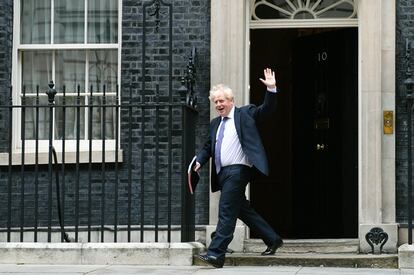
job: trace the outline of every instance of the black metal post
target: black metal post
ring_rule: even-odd
[[[88,160],[89,158],[88,165],[88,227],[88,242],[91,242],[91,228],[92,206],[92,156],[93,124],[93,118],[92,120],[93,114],[93,87],[91,84],[90,88],[89,105],[89,120],[88,135],[89,143]]]
[[[39,183],[38,179],[39,175],[38,167],[39,145],[39,103],[40,105],[39,96],[39,87],[37,84],[36,89],[36,96],[35,123],[36,127],[35,134],[35,183],[34,181],[35,189],[35,198],[34,212],[35,210],[34,217],[34,242],[38,242],[38,229],[39,207]]]
[[[50,81],[49,85],[48,83],[49,88],[46,93],[48,97],[49,107],[49,140],[48,163],[48,177],[49,181],[48,188],[48,228],[47,232],[48,232],[47,236],[48,242],[51,242],[52,212],[52,161],[53,139],[53,111],[55,103],[55,98],[56,92],[53,81]]]
[[[140,182],[141,186],[140,187],[140,199],[141,197],[140,204],[140,242],[144,242],[144,236],[145,214],[145,169],[144,165],[145,161],[145,121],[146,118],[145,113],[145,95],[143,91],[142,95],[143,94],[141,98],[141,134],[140,163]],[[144,84],[143,87],[145,86]]]
[[[168,217],[167,226],[168,230],[167,237],[167,241],[171,243],[171,227],[172,219],[171,221],[172,201],[172,137],[172,118],[173,114],[171,105],[169,106],[168,133],[168,153],[169,151],[168,158],[168,185],[167,189],[168,197],[167,201],[168,209]],[[168,9],[168,13],[170,14],[169,21],[169,52],[170,50],[169,59],[169,103],[171,104],[173,101],[173,41],[173,30],[172,26],[173,26],[172,4],[168,5],[167,3]]]
[[[194,89],[195,87],[196,73],[195,66],[196,50],[193,46],[187,66],[187,70],[181,80],[181,86],[178,90],[185,102],[182,109],[182,118],[183,132],[182,138],[183,142],[182,155],[183,163],[188,164],[194,155],[195,147],[195,118],[197,114],[196,108],[197,104],[197,100]],[[194,196],[190,196],[187,185],[187,168],[185,164],[182,168],[183,181],[182,190],[182,202],[181,225],[181,242],[194,241],[195,237],[195,201]]]
[[[104,242],[105,224],[105,216],[106,194],[106,162],[105,155],[106,145],[105,147],[106,139],[106,89],[106,85],[103,85],[102,111],[102,115],[101,119],[102,123],[101,127],[102,133],[102,152],[101,175],[101,210],[101,240],[102,244]]]
[[[80,85],[77,86],[76,107],[76,161],[76,167],[75,165],[76,170],[75,191],[74,189],[75,195],[75,226],[74,224],[75,230],[75,242],[78,242],[79,238],[79,219],[80,221],[79,213],[80,205],[79,207],[80,198],[79,193],[80,189],[80,106],[81,102],[80,91]]]
[[[66,142],[66,127],[65,129],[66,121],[66,87],[67,86],[63,85],[62,90],[63,94],[62,101],[62,126],[63,124],[62,131],[62,141],[61,162],[61,169],[62,185],[61,206],[62,204],[61,221],[62,229],[64,228],[65,224],[65,199],[66,185],[65,168],[66,170],[65,163],[65,154],[66,150],[65,146]],[[61,235],[61,242],[65,238],[65,234],[64,230],[61,230],[62,234]]]
[[[24,199],[25,195],[25,146],[26,140],[25,133],[26,125],[25,127],[26,117],[26,94],[25,87],[23,87],[22,105],[21,114],[21,139],[22,143],[21,156],[21,164],[20,168],[21,174],[21,186],[20,203],[19,208],[20,206],[20,242],[23,242],[24,235],[24,231],[25,201]]]
[[[115,102],[116,106],[115,111],[115,197],[114,208],[115,206],[114,213],[114,240],[115,244],[117,242],[118,226],[118,199],[119,193],[118,195],[119,181],[118,159],[119,134],[119,113],[120,109],[119,90],[119,86],[117,83],[116,88],[116,93]]]
[[[408,165],[408,170],[407,175],[408,173],[407,190],[407,203],[408,235],[408,244],[411,245],[412,243],[412,118],[413,96],[413,89],[414,81],[411,76],[412,76],[410,68],[410,55],[411,43],[407,38],[406,45],[407,73],[406,71],[407,79],[403,82],[406,87],[407,119],[408,128],[407,129],[407,145],[408,149],[407,151],[408,155],[407,159]]]
[[[12,140],[13,136],[12,132],[13,112],[13,108],[12,87],[10,87],[9,96],[9,101],[8,116],[9,122],[8,127],[9,125],[8,133],[9,137],[8,138],[8,157],[9,155],[8,164],[8,174],[7,203],[8,207],[7,216],[7,242],[11,242],[11,235],[12,209],[11,204],[12,206],[12,163],[13,165],[12,158],[12,153],[13,149]]]
[[[181,242],[187,242],[195,240],[195,197],[190,195],[188,188],[187,177],[187,165],[183,165],[182,170],[182,175],[183,175],[181,192],[182,200],[181,229]],[[182,158],[184,164],[189,164],[194,155],[195,149],[195,127],[196,123],[197,111],[189,106],[183,104],[182,109],[182,121],[183,129],[182,140],[183,144],[182,151]]]
[[[158,171],[159,167],[159,145],[160,147],[159,140],[159,85],[157,82],[156,87],[156,96],[155,117],[155,172],[155,199],[154,197],[155,203],[154,214],[155,236],[155,242],[158,242],[159,228],[159,175]]]
[[[133,102],[132,101],[132,85],[130,82],[129,89],[129,95],[128,118],[128,180],[127,195],[128,193],[127,206],[128,211],[127,218],[127,241],[131,243],[131,231],[132,215],[131,211],[132,203],[132,110],[133,112],[132,106]],[[141,222],[141,242],[143,242],[143,225]],[[143,196],[141,196],[141,205],[143,202]],[[141,212],[141,219],[143,219],[143,212]],[[143,184],[141,181],[141,193]],[[142,165],[140,170],[143,170]]]
[[[144,242],[144,232],[145,214],[144,216],[145,198],[144,186],[145,184],[144,180],[145,178],[144,169],[145,147],[145,106],[144,106],[146,99],[145,100],[146,95],[145,91],[146,83],[146,60],[145,56],[147,43],[146,40],[147,12],[147,8],[153,3],[147,3],[143,4],[142,44],[142,74],[141,79],[142,77],[141,84],[141,105],[142,103],[141,112],[142,112],[141,117],[141,150],[140,154],[141,154],[140,158],[141,162],[140,180],[141,186],[140,192],[141,196],[140,215],[140,242]]]
[[[407,157],[408,165],[408,170],[407,193],[408,223],[408,242],[411,246],[412,242],[412,226],[411,199],[411,195],[412,189],[411,191],[412,179],[412,141],[411,143],[412,137],[412,130],[411,132],[412,124],[412,123],[411,115],[413,103],[412,99],[412,94],[407,92],[407,114],[408,118],[407,120],[408,126],[407,137],[408,135],[408,140],[407,144],[408,148],[408,159]]]
[[[187,200],[188,202],[187,187],[187,178],[185,177],[187,170],[186,165],[183,165],[182,168],[182,172],[181,172],[183,176],[181,190],[181,242],[185,242],[189,241],[188,227],[189,221]],[[189,151],[186,145],[189,145],[188,138],[189,138],[186,133],[185,129],[187,129],[186,125],[187,117],[186,107],[183,105],[182,112],[182,126],[183,124],[182,141],[183,146],[182,149],[182,155],[183,163],[187,164],[191,157],[189,154],[192,154],[192,152],[187,152]]]

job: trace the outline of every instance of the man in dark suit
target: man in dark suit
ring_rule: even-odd
[[[259,106],[249,105],[239,108],[234,106],[234,98],[231,88],[221,84],[211,88],[209,100],[214,103],[219,116],[211,121],[210,128],[210,136],[196,157],[197,162],[193,170],[198,171],[212,156],[211,186],[212,192],[221,191],[219,206],[219,217],[215,236],[212,240],[206,255],[199,255],[200,259],[208,264],[218,268],[223,266],[227,248],[232,239],[238,217],[252,230],[259,234],[268,247],[261,255],[272,255],[284,243],[268,223],[252,208],[245,196],[245,189],[255,170],[267,176],[269,171],[265,152],[256,124],[272,114],[275,109],[277,92],[275,75],[271,69],[264,69],[264,79],[260,79],[267,88],[263,104]]]

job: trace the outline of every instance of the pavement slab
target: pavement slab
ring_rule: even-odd
[[[407,269],[359,268],[317,267],[285,266],[228,266],[218,269],[206,266],[154,266],[132,265],[53,265],[19,264],[0,264],[0,275],[4,275],[8,274],[13,275],[49,275],[53,274],[60,275],[127,275],[131,274],[150,275],[222,275],[414,275],[414,269]]]

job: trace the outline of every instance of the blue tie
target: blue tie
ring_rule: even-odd
[[[221,165],[221,147],[224,135],[225,125],[225,124],[228,119],[228,117],[224,117],[221,124],[218,135],[215,148],[215,162],[217,175],[220,171],[222,166]]]

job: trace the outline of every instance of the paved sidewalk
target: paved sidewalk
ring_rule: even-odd
[[[97,274],[112,275],[144,274],[153,275],[207,275],[211,274],[234,275],[327,275],[367,275],[371,274],[380,275],[398,275],[402,274],[406,275],[410,274],[414,275],[414,270],[382,269],[352,268],[311,267],[274,266],[264,267],[238,266],[226,266],[221,269],[216,269],[208,267],[190,266],[186,267],[170,266],[144,266],[122,265],[32,265],[0,264],[0,275],[8,274],[35,275],[45,274],[68,275],[99,275]]]

